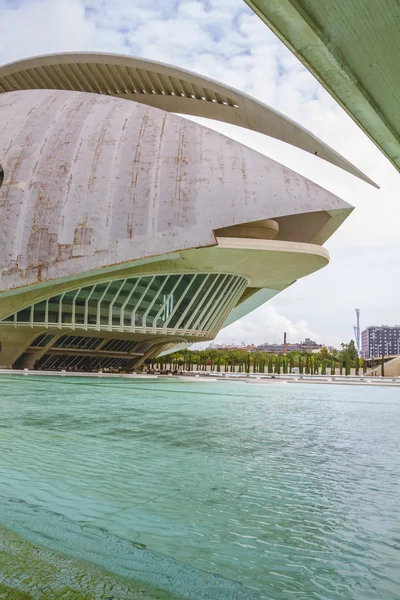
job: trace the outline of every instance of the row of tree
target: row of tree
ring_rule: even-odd
[[[327,348],[323,348],[317,353],[288,352],[287,355],[278,354],[276,355],[260,351],[249,351],[237,349],[216,349],[194,350],[187,349],[147,361],[147,367],[155,370],[207,371],[250,373],[250,372],[283,374],[290,373],[296,367],[300,374],[326,374],[328,369],[332,374],[338,369],[340,374],[349,375],[353,367],[357,375],[364,366],[362,361],[359,357],[353,340],[348,344],[342,344],[341,350],[334,350],[330,353]]]

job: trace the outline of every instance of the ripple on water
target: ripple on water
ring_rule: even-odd
[[[85,598],[98,598],[90,581],[114,581],[114,586],[125,585],[130,594],[147,593],[149,597],[247,600],[296,598],[333,600],[341,598],[399,600],[400,514],[398,499],[400,480],[400,413],[396,390],[326,386],[280,386],[213,383],[148,382],[54,378],[17,377],[0,377],[0,522],[46,553],[49,547],[58,561],[79,559],[79,577],[88,582]],[[0,565],[0,582],[24,592],[8,563],[7,550]],[[21,552],[17,561],[30,574],[26,581],[41,581],[40,568],[31,573]],[[92,576],[81,575],[92,563],[102,568]]]

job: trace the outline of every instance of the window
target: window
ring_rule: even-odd
[[[54,337],[54,335],[41,334],[32,342],[31,347],[44,347],[48,345]]]
[[[138,342],[134,341],[115,339],[111,339],[102,347],[102,351],[119,352],[130,352]]]
[[[102,338],[90,337],[86,337],[70,335],[65,335],[67,336],[63,336],[56,341],[53,348],[66,348],[88,350],[94,350],[103,340]]]

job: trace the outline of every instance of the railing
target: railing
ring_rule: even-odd
[[[213,338],[220,328],[229,313],[238,301],[248,284],[248,280],[244,277],[230,274],[199,273],[143,276],[103,282],[71,290],[21,309],[1,321],[2,325],[8,324],[17,327],[39,327],[47,329],[97,331],[188,336],[192,337]]]

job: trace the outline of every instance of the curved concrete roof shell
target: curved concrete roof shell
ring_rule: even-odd
[[[277,219],[285,235],[270,242],[304,246],[323,243],[348,215],[352,207],[326,190],[276,162],[224,136],[196,123],[151,107],[118,99],[67,91],[31,90],[0,95],[0,153],[5,180],[0,190],[0,276],[2,293],[65,278],[76,278],[88,273],[135,261],[147,260],[194,248],[204,248],[218,245],[215,232],[231,227],[246,223]],[[277,279],[287,285],[297,278],[291,270],[289,280],[281,273]],[[274,287],[259,276],[252,284],[257,287]],[[247,277],[248,266],[237,262],[234,268]],[[314,245],[314,254],[324,252],[319,245]],[[299,225],[291,222],[299,216]],[[205,270],[205,264],[196,267]],[[308,213],[309,219],[301,220]]]
[[[2,173],[0,195],[0,367],[31,368],[130,368],[174,345],[213,338],[221,327],[243,316],[297,280],[325,266],[330,258],[322,245],[347,217],[353,208],[338,197],[277,162],[202,125],[143,103],[92,93],[50,89],[28,90],[0,93],[0,157]]]
[[[42,56],[16,62],[0,67],[0,93],[31,89],[56,89],[88,92],[123,98],[172,112],[208,118],[239,126],[268,135],[304,150],[325,160],[374,185],[370,179],[357,168],[310,132],[275,110],[241,92],[209,79],[179,68],[156,62],[127,56],[98,53],[75,53]]]
[[[366,2],[362,0],[244,0],[313,74],[394,165],[400,172],[400,64],[399,60],[400,46],[400,5],[398,0],[378,0]]]

